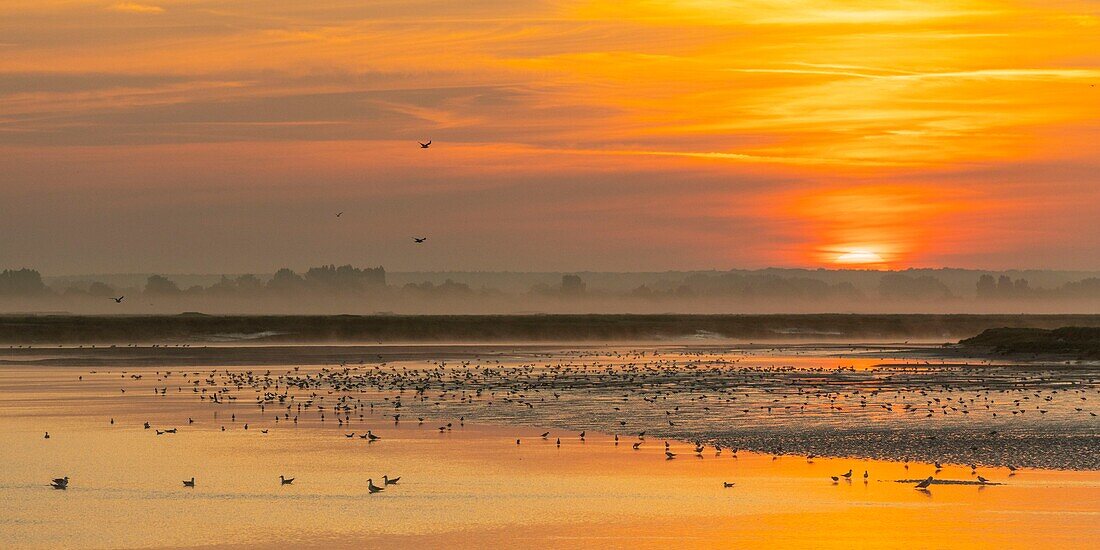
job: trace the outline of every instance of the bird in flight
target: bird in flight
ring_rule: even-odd
[[[427,143],[422,142],[418,142],[421,148],[425,149],[429,148],[432,142],[430,139]]]
[[[336,217],[341,217],[344,212],[343,211],[336,213]]]
[[[426,237],[413,237],[414,242],[418,244],[424,243],[427,239]]]
[[[112,299],[117,303],[122,303],[122,302],[125,297],[126,296],[119,296],[121,297],[113,298]]]

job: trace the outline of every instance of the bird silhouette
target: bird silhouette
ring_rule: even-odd
[[[398,477],[391,479],[386,475],[383,476],[384,485],[396,485],[399,481],[402,478]]]
[[[413,237],[414,242],[418,244],[420,244],[424,243],[427,239],[426,237]]]
[[[116,298],[111,298],[117,303],[122,303],[122,302],[125,297],[124,295]]]
[[[295,479],[296,478],[286,478],[282,475],[279,476],[281,484],[282,485],[289,485],[293,483]]]
[[[193,488],[195,487],[195,479],[193,476],[190,480],[186,480],[182,481],[184,487],[188,487]]]
[[[371,494],[383,491],[384,489],[383,487],[379,487],[373,484],[373,480],[368,478],[368,489]]]
[[[428,149],[430,146],[432,142],[430,139],[427,143],[422,142],[418,142],[421,148],[424,149]]]
[[[933,480],[933,476],[929,476],[924,480],[918,483],[914,488],[921,489],[927,489],[931,484]]]

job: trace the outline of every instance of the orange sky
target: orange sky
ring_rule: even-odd
[[[645,270],[781,266],[840,266],[842,257],[871,267],[1100,268],[1100,5],[1095,2],[713,0],[567,1],[157,0],[142,1],[6,0],[0,11],[0,267],[31,266],[50,273],[145,271],[258,272],[330,262],[385,265],[388,269]],[[429,235],[431,246],[411,248],[413,234]],[[434,145],[425,152],[414,141],[429,139]]]

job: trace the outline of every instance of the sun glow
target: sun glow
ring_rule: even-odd
[[[863,249],[852,250],[838,256],[835,260],[836,263],[847,264],[880,264],[884,262],[883,258],[874,252]]]

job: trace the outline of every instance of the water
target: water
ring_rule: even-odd
[[[554,547],[788,545],[819,547],[1075,547],[1100,534],[1100,474],[1094,464],[1098,433],[1090,405],[1097,399],[1093,366],[1019,364],[952,366],[890,356],[890,350],[788,349],[483,347],[461,349],[425,347],[369,357],[356,348],[329,364],[303,365],[288,351],[284,365],[215,367],[171,364],[145,349],[141,366],[92,360],[89,366],[0,366],[0,455],[0,546],[7,548],[240,547],[486,546],[528,544]],[[979,473],[1002,486],[938,485],[925,495],[896,480],[935,477],[974,483],[968,459],[950,460],[954,452],[978,456]],[[365,479],[401,475],[401,484],[369,496]],[[47,481],[68,474],[72,488],[53,491]],[[829,476],[855,469],[854,481],[833,484]],[[227,365],[241,363],[236,348],[226,348]],[[383,438],[373,444],[358,437],[369,429]],[[689,441],[709,442],[700,459]],[[298,478],[292,486],[279,486],[278,475]],[[873,460],[874,456],[909,458],[911,462]],[[677,459],[664,459],[666,437]],[[930,461],[950,461],[938,474]],[[807,461],[808,453],[838,455]],[[1021,469],[1013,476],[1004,466],[1010,462]],[[196,489],[181,487],[194,475]]]

